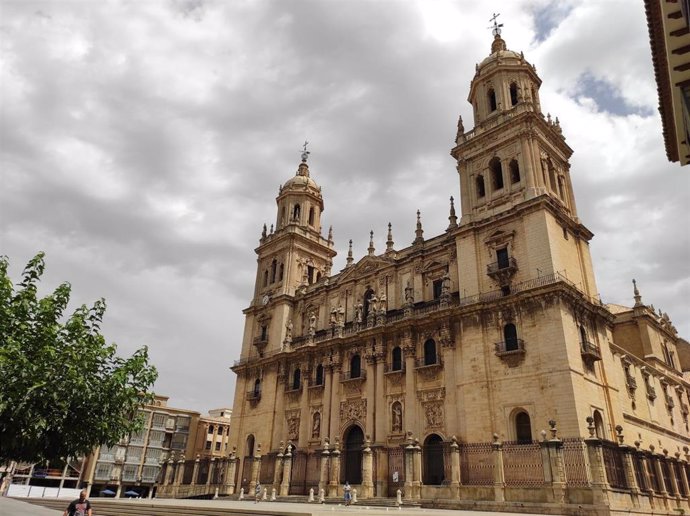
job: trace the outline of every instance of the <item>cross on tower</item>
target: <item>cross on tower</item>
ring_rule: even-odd
[[[307,150],[307,146],[309,143],[309,142],[305,140],[302,151],[301,158],[302,162],[306,163],[308,157],[310,153],[311,152]]]
[[[494,24],[490,27],[494,36],[500,36],[501,31],[501,27],[503,27],[503,24],[498,24],[497,21],[498,16],[500,16],[500,13],[493,13],[493,16],[488,20]]]

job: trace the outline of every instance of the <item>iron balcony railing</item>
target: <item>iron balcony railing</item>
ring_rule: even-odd
[[[581,354],[584,358],[592,360],[601,360],[601,353],[599,348],[600,347],[596,345],[587,341],[582,341],[580,344],[581,350]]]
[[[442,365],[441,355],[437,355],[436,357],[430,357],[432,358],[424,357],[419,357],[415,358],[415,369],[427,367],[431,367],[440,366]]]
[[[514,340],[503,341],[495,343],[496,354],[500,356],[501,355],[513,354],[524,353],[525,349],[525,342],[521,339],[512,339]]]
[[[259,390],[251,390],[246,392],[246,400],[251,401],[257,401],[261,399],[261,391]]]
[[[487,265],[487,274],[492,274],[496,273],[500,271],[512,271],[517,270],[517,262],[514,257],[510,257],[506,263],[498,262],[491,263]]]
[[[366,379],[366,370],[362,369],[358,371],[342,371],[340,374],[340,381],[343,382],[353,380],[362,380]]]

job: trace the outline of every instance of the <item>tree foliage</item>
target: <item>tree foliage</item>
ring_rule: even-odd
[[[100,326],[106,307],[104,299],[96,301],[92,307],[82,305],[68,317],[64,316],[72,289],[68,283],[60,284],[51,295],[38,299],[37,287],[45,267],[44,256],[41,252],[29,262],[16,289],[8,275],[8,257],[0,257],[0,463],[10,460],[33,462],[74,457],[90,453],[95,446],[103,444],[114,445],[120,438],[142,427],[137,410],[144,404],[152,401],[153,395],[150,390],[157,377],[156,368],[148,364],[148,351],[144,346],[126,360],[116,355],[116,344],[108,345],[100,332]]]

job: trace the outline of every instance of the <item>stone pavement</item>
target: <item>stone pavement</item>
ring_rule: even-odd
[[[174,499],[132,500],[123,499],[116,502],[131,507],[139,504],[149,506],[153,503],[159,508],[170,506],[186,506],[191,509],[198,508],[212,509],[219,508],[235,510],[247,515],[274,515],[278,513],[305,516],[332,516],[339,514],[349,513],[358,516],[476,516],[490,516],[496,514],[507,516],[538,516],[534,514],[502,512],[498,513],[470,510],[453,510],[417,508],[403,508],[367,507],[365,503],[360,502],[356,505],[346,507],[342,505],[327,505],[299,503],[263,502],[256,504],[250,501],[206,500]],[[0,516],[59,516],[63,511],[50,509],[31,504],[19,499],[0,497]],[[70,501],[66,499],[64,503],[65,508]],[[93,516],[99,516],[95,510]]]

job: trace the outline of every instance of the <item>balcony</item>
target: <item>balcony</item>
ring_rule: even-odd
[[[357,381],[362,381],[366,379],[366,371],[362,369],[358,371],[342,371],[340,375],[340,382]]]
[[[302,391],[303,387],[303,383],[301,382],[296,386],[291,383],[292,384],[286,386],[285,388],[285,392],[286,394],[293,393],[298,393]]]
[[[442,366],[442,361],[440,355],[433,357],[419,357],[415,358],[414,365],[415,363],[415,369],[429,368],[440,367]]]
[[[253,344],[256,348],[260,356],[263,356],[263,353],[268,343],[268,334],[266,334],[262,336],[258,336],[253,339]]]
[[[515,339],[511,340],[505,341],[495,343],[495,352],[496,356],[506,363],[510,367],[514,367],[520,364],[526,354],[524,341],[521,339]]]
[[[246,400],[252,402],[258,402],[261,398],[261,391],[259,390],[251,390],[246,392]]]
[[[405,373],[405,365],[404,363],[398,364],[390,364],[386,363],[385,365],[384,363],[384,374],[388,374]]]
[[[507,284],[514,274],[517,272],[518,268],[517,262],[515,258],[511,257],[506,261],[498,261],[487,265],[487,274],[498,283],[502,286]]]
[[[602,359],[600,350],[598,346],[592,343],[583,340],[580,344],[582,358],[587,361],[590,362],[598,361]]]

